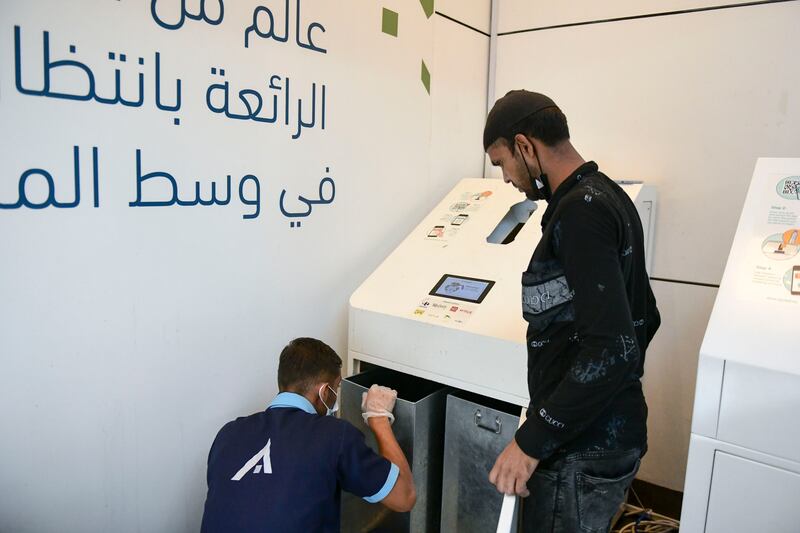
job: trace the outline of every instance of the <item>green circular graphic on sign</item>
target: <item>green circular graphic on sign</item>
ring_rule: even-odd
[[[793,268],[790,268],[785,274],[783,278],[783,283],[786,289],[791,292],[792,288],[792,284]]]
[[[792,200],[800,200],[800,176],[789,176],[779,181],[776,187],[776,191],[781,198]]]

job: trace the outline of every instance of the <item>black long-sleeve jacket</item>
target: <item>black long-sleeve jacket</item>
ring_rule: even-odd
[[[660,318],[645,266],[645,248],[641,222],[631,198],[615,183],[600,172],[594,161],[577,168],[554,192],[542,220],[543,235],[522,278],[522,313],[527,322],[528,381],[531,400],[527,420],[516,434],[516,442],[527,455],[543,460],[557,452],[646,448],[647,436],[646,427],[647,409],[641,385],[646,348],[660,325]]]

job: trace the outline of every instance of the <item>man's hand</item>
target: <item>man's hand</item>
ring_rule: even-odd
[[[392,413],[397,397],[397,392],[389,388],[373,384],[368,391],[362,394],[362,416],[366,424],[370,417],[386,417],[393,423],[394,417]]]
[[[489,481],[494,484],[499,492],[510,495],[517,495],[523,497],[528,497],[527,483],[539,464],[538,460],[527,455],[521,450],[513,438],[509,444],[497,459],[489,475]]]

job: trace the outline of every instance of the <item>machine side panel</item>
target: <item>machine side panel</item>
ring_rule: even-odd
[[[713,438],[717,436],[717,430],[724,375],[725,361],[720,358],[701,356],[698,362],[694,407],[692,421],[692,433]]]
[[[800,462],[800,386],[800,376],[782,373],[727,361],[725,365],[725,375],[720,406],[719,425],[717,437],[721,440],[781,457]]]
[[[749,532],[766,531],[773,533],[796,533],[798,529],[796,510],[798,494],[800,493],[800,475],[786,470],[766,465],[723,452],[718,450],[715,455],[713,479],[710,494],[705,533],[729,533],[735,531]]]
[[[709,504],[713,485],[718,483],[718,473],[722,472],[728,489],[745,494],[751,494],[749,490],[752,480],[749,473],[742,474],[739,470],[718,471],[717,460],[720,452],[754,463],[753,468],[765,467],[800,476],[800,463],[780,458],[714,439],[692,434],[689,454],[681,520],[681,533],[700,533],[711,530],[706,529],[706,518],[709,512]],[[796,516],[796,501],[800,488],[795,488],[793,476],[773,476],[766,474],[776,484],[774,488],[765,488],[765,492],[782,491],[794,498],[791,505],[778,506],[782,499],[775,500],[767,507],[759,508],[754,506],[750,500],[738,503],[738,508],[744,512],[751,513],[765,520],[776,514],[784,514],[792,517]],[[733,528],[726,531],[785,531],[764,526],[754,529]],[[787,531],[797,531],[795,522],[795,528]],[[729,475],[735,471],[738,475]]]
[[[717,448],[718,442],[712,439],[692,434],[690,441],[681,517],[681,533],[700,533],[704,531],[708,505],[708,500],[711,484],[715,452]]]

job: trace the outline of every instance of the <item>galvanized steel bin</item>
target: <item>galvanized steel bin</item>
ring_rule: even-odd
[[[519,423],[521,408],[507,403],[464,392],[448,394],[446,411],[441,532],[476,533],[494,533],[497,529],[503,497],[487,479],[498,456],[513,438]],[[517,530],[517,517],[515,516],[512,532]]]
[[[370,504],[349,493],[342,493],[342,511],[341,524],[343,533],[382,532],[422,533],[439,531],[442,487],[442,461],[444,441],[445,408],[448,389],[434,382],[382,368],[375,368],[345,379],[341,383],[341,417],[351,423],[365,434],[367,444],[377,452],[378,448],[373,435],[361,417],[361,395],[374,383],[398,390],[398,399],[394,408],[395,421],[392,428],[400,446],[407,458],[412,469],[417,495],[416,505],[410,513],[395,513],[379,504]]]

